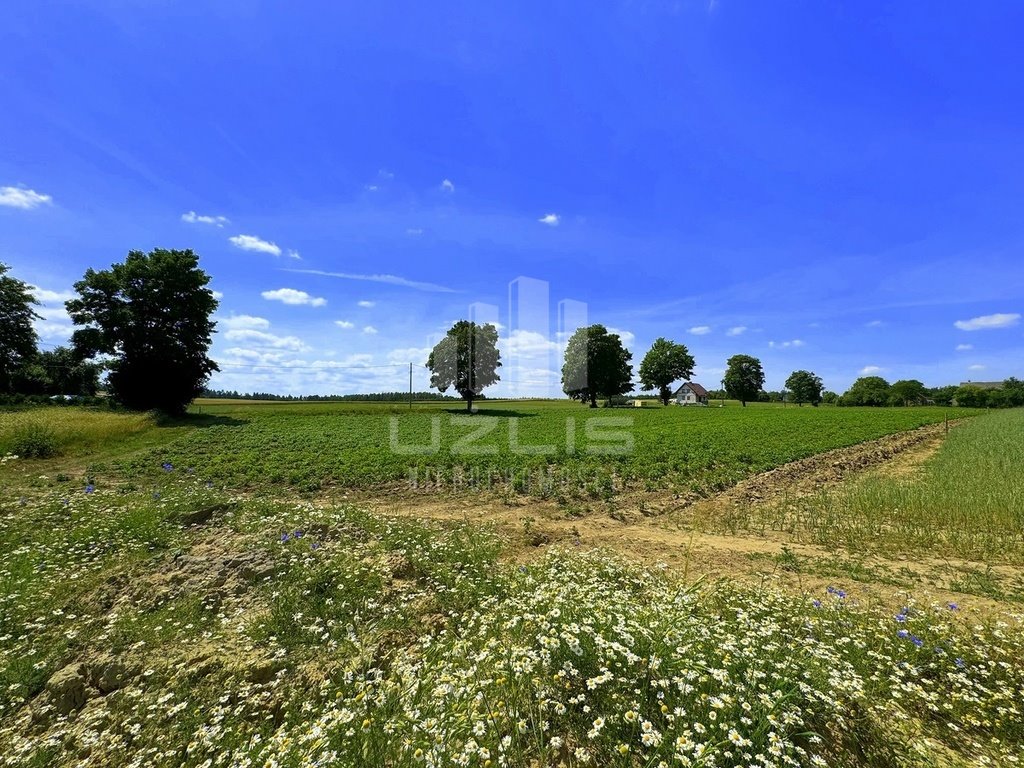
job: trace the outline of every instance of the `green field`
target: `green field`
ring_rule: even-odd
[[[279,404],[207,403],[200,405],[199,426],[116,464],[117,471],[130,476],[145,475],[164,462],[191,468],[216,483],[236,488],[289,487],[302,492],[373,487],[416,480],[422,484],[481,486],[505,485],[536,496],[587,490],[599,496],[626,488],[675,488],[705,494],[726,487],[744,476],[812,454],[944,420],[946,408],[858,409],[771,407],[588,409],[577,404],[526,401],[485,403],[472,418],[451,405],[419,404],[415,406],[337,403]],[[602,420],[620,420],[620,427]],[[101,466],[98,474],[114,468]]]
[[[712,490],[779,463],[945,418],[942,409],[707,408],[593,411],[564,403],[488,403],[472,422],[498,424],[482,443],[491,453],[459,453],[455,446],[465,430],[438,406],[204,403],[195,417],[171,424],[129,415],[62,409],[23,412],[0,422],[0,451],[43,430],[58,455],[0,463],[0,763],[0,765],[393,766],[803,766],[906,768],[1015,764],[1024,749],[1024,627],[1012,596],[968,584],[939,598],[887,586],[868,592],[870,576],[846,567],[867,552],[889,552],[918,567],[940,554],[1020,564],[1024,409],[981,415],[954,429],[945,443],[909,475],[873,473],[792,503],[740,508],[710,526],[717,537],[776,537],[822,549],[829,581],[814,577],[809,556],[784,551],[778,562],[807,580],[795,584],[760,577],[701,582],[672,567],[643,567],[619,553],[566,540],[564,546],[527,549],[507,526],[376,514],[332,496],[333,487],[401,504],[409,467],[451,478],[474,467],[525,472],[551,466],[600,488]],[[633,453],[588,456],[584,418],[632,417]],[[410,442],[429,442],[432,417],[441,419],[441,450],[427,457],[391,453],[388,432],[392,415]],[[519,429],[520,445],[564,440],[565,419],[578,419],[577,452],[537,456],[512,451],[508,431]],[[596,513],[570,522],[587,529],[641,532]],[[448,481],[438,503],[486,501],[485,494],[454,494]],[[550,502],[524,486],[516,512]]]

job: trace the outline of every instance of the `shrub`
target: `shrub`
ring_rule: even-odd
[[[9,451],[22,458],[49,458],[57,455],[60,451],[60,445],[57,432],[47,425],[38,423],[28,423],[18,428],[12,436]]]

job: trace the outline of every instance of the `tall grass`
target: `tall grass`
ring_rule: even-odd
[[[747,510],[741,527],[783,530],[817,543],[860,551],[931,553],[939,556],[1016,564],[1024,562],[1024,408],[979,417],[952,431],[940,450],[915,472],[903,476],[873,474],[840,489],[757,512]]]
[[[25,458],[44,458],[98,448],[117,442],[148,429],[155,424],[150,414],[130,414],[102,411],[83,408],[54,407],[0,414],[0,455],[13,454]]]

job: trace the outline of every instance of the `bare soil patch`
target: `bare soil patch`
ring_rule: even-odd
[[[870,473],[909,478],[939,449],[947,432],[943,424],[936,424],[801,459],[751,477],[710,499],[663,492],[622,494],[611,502],[593,501],[582,510],[565,508],[554,501],[480,493],[441,495],[410,492],[362,499],[358,502],[381,513],[493,525],[511,541],[511,558],[529,561],[551,545],[609,548],[644,563],[667,566],[692,578],[731,578],[754,583],[770,583],[800,591],[815,591],[839,582],[854,584],[863,600],[892,602],[911,592],[936,600],[954,602],[964,595],[952,588],[965,569],[986,568],[985,564],[928,558],[892,559],[843,553],[794,541],[783,532],[735,535],[706,532],[704,524],[743,505],[775,504],[812,495]],[[1002,567],[992,571],[1008,581],[1021,578],[1020,570]],[[998,602],[972,594],[970,602],[985,609],[998,607]],[[952,429],[962,422],[949,422]]]

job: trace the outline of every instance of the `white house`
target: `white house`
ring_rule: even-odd
[[[704,387],[694,382],[686,382],[678,388],[674,394],[675,402],[680,405],[708,405],[708,394]]]

